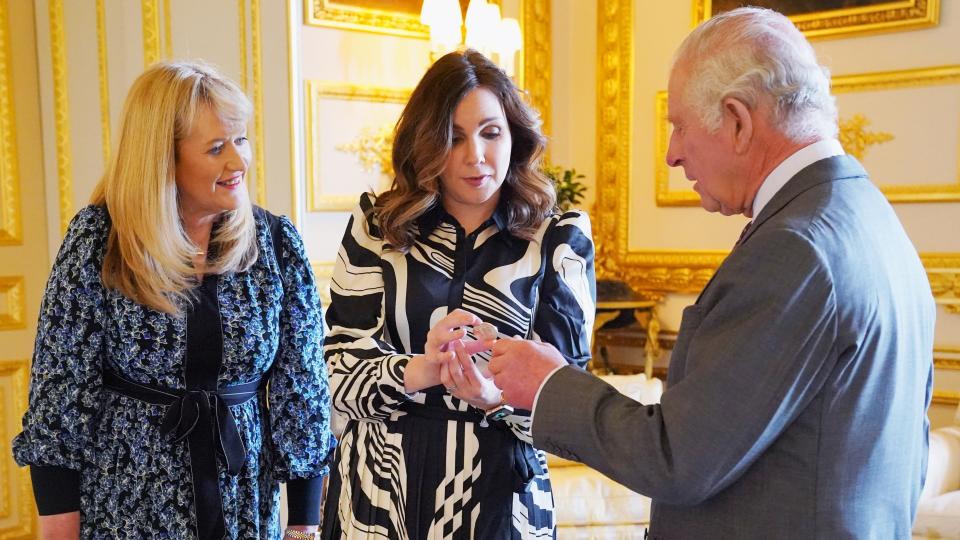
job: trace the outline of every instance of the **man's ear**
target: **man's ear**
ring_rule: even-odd
[[[742,101],[735,98],[727,98],[723,100],[723,107],[725,120],[731,123],[733,127],[734,150],[736,154],[742,154],[746,152],[749,147],[753,134],[753,118],[751,112]]]

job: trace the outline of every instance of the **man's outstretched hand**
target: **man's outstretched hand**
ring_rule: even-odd
[[[502,390],[504,401],[517,408],[532,410],[536,395],[545,378],[556,368],[569,364],[557,349],[548,343],[513,338],[499,340],[492,346],[493,355],[489,364],[489,369],[494,378],[495,385]]]

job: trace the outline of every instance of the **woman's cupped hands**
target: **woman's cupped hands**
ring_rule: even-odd
[[[472,360],[471,355],[491,349],[496,340],[495,335],[477,336],[477,329],[483,322],[479,317],[462,309],[455,309],[434,324],[428,333],[425,348],[425,354],[427,361],[438,369],[440,381],[450,394],[480,409],[486,410],[499,404],[501,391],[494,383],[488,371],[479,369]],[[473,327],[476,339],[467,339],[467,327]]]

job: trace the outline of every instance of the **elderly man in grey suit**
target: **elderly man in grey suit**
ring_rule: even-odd
[[[836,111],[826,74],[809,43],[787,18],[772,11],[745,7],[717,16],[695,29],[678,50],[669,83],[669,116],[674,128],[667,157],[669,165],[683,167],[708,211],[752,216],[752,223],[694,304],[685,309],[669,367],[668,386],[659,405],[641,405],[589,374],[568,366],[551,345],[525,340],[501,340],[495,346],[490,369],[507,403],[533,411],[532,436],[537,447],[586,464],[654,500],[650,537],[674,539],[725,538],[908,538],[925,474],[935,309],[923,266],[890,205],[855,159],[845,155],[836,138]]]

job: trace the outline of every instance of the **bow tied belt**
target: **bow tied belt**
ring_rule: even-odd
[[[224,538],[225,528],[216,457],[219,453],[229,475],[238,476],[243,465],[246,451],[230,407],[248,401],[257,395],[261,388],[262,378],[248,383],[227,386],[214,390],[192,389],[169,389],[131,381],[106,369],[103,376],[105,389],[144,402],[167,407],[160,429],[163,434],[169,436],[174,444],[187,439],[194,490],[194,502],[199,538]]]

